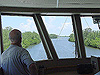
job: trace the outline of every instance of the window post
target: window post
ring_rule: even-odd
[[[83,35],[82,30],[81,22],[80,15],[76,14],[77,15],[72,15],[73,29],[74,27],[75,38],[76,42],[75,42],[79,52],[78,51],[80,58],[86,58],[85,48],[84,43],[83,37],[82,33]]]
[[[1,50],[0,52],[2,55],[3,51],[3,43],[2,32],[2,28],[1,17],[1,12],[0,15],[0,50]]]
[[[48,59],[58,60],[58,56],[57,55],[53,45],[51,41],[48,33],[46,29],[42,19],[40,15],[36,14],[38,15],[33,15],[33,17],[37,27],[39,33],[44,46]]]

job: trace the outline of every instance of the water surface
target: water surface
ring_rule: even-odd
[[[69,42],[68,39],[70,37],[59,37],[61,38],[53,39],[52,38],[52,42],[54,46],[59,58],[75,58],[75,43],[73,42]],[[37,45],[33,45],[28,47],[27,49],[29,52],[32,58],[37,61],[38,60],[46,60],[47,58],[45,51],[43,47],[42,42]],[[89,47],[85,47],[86,51],[86,53],[87,57],[91,57],[91,55],[94,56],[100,56],[100,49],[93,48]]]

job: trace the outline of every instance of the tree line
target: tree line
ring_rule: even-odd
[[[95,31],[90,28],[87,28],[83,30],[83,37],[85,46],[91,46],[89,47],[99,48],[100,50],[100,31]],[[75,42],[74,34],[70,34],[69,38],[70,36],[69,41],[74,42]]]
[[[22,43],[21,43],[23,48],[26,48],[31,45],[35,45],[41,42],[41,40],[39,36],[36,32],[32,31],[34,32],[28,32],[30,31],[22,33]],[[9,36],[9,32],[14,28],[10,27],[4,27],[6,28],[2,30],[3,34],[3,42],[4,50],[6,50],[10,45]]]
[[[26,48],[30,46],[31,45],[35,45],[40,43],[41,41],[39,34],[33,31],[33,32],[28,31],[23,33],[22,34],[22,43],[21,43],[23,48]],[[3,42],[4,50],[6,50],[10,45],[9,36],[9,32],[14,28],[10,27],[5,27],[5,29],[2,29],[3,35]],[[50,38],[53,39],[53,38],[57,38],[57,35],[55,34],[50,34]]]
[[[59,36],[55,34],[50,34],[50,38],[53,39],[57,38]]]

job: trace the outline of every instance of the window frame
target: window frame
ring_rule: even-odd
[[[3,47],[2,32],[2,26],[1,19],[1,15],[10,15],[14,16],[12,15],[23,16],[30,16],[34,18],[34,16],[35,15],[36,17],[35,18],[38,17],[41,19],[37,21],[41,25],[43,24],[44,25],[43,21],[42,21],[41,16],[45,15],[47,16],[51,16],[51,14],[46,14],[49,13],[58,13],[58,14],[54,14],[54,16],[64,16],[64,15],[68,16],[72,16],[73,27],[76,40],[77,41],[79,41],[75,43],[77,48],[79,49],[79,53],[78,53],[81,59],[82,58],[86,58],[86,55],[84,46],[83,37],[82,39],[78,38],[84,36],[81,34],[82,33],[81,25],[80,15],[81,16],[87,16],[92,15],[90,16],[97,15],[100,13],[100,8],[41,8],[43,9],[39,8],[33,8],[17,7],[1,7],[0,5],[0,12],[2,12],[0,15],[0,42],[1,46],[0,44],[1,48],[0,46],[1,50],[1,54],[3,51]],[[48,35],[45,37],[45,38],[48,45],[48,46],[51,45],[52,45],[50,48],[50,52],[48,52],[48,55],[51,56],[50,59],[53,57],[53,60],[58,60],[58,56],[56,54],[55,49],[54,49],[52,44]],[[43,31],[43,35],[45,34],[44,32],[45,30],[47,34],[47,32],[45,28],[44,30],[41,31]],[[77,24],[79,20],[79,24],[77,26]],[[59,14],[60,13],[65,13],[63,14]],[[38,31],[41,30],[40,28]],[[49,41],[46,40],[49,39]],[[39,22],[40,20],[41,22]],[[79,32],[80,32],[81,32],[80,34]],[[53,51],[52,49],[53,47]],[[50,53],[51,51],[51,55]],[[20,13],[21,12],[23,13]],[[53,14],[52,15],[53,17]]]
[[[48,59],[58,60],[59,59],[54,47],[52,43],[50,38],[49,37],[48,33],[46,29],[42,19],[41,16],[42,15],[36,14],[32,15],[33,18],[37,27],[38,31],[43,43],[43,45],[45,49],[46,54]],[[85,58],[86,57],[85,54],[85,50],[84,50],[79,47],[85,48],[83,47],[85,46],[81,44],[84,43],[81,38],[79,42],[78,40],[80,39],[77,37],[82,37],[82,35],[80,35],[81,34],[77,32],[78,29],[81,33],[82,32],[81,29],[82,29],[81,26],[80,15],[72,15],[71,18],[72,16],[73,28],[74,28],[75,40],[76,40],[75,45],[78,49],[78,58]],[[78,25],[75,24],[76,21],[74,20],[76,20],[79,19],[78,21]],[[3,51],[3,49],[1,49],[2,53]],[[82,49],[84,51],[84,52],[83,54]],[[61,14],[60,16],[62,16]],[[80,20],[80,24],[79,22]],[[78,35],[76,35],[77,33]],[[3,46],[1,47],[3,48]],[[2,27],[2,24],[1,25]],[[2,32],[1,33],[2,35]],[[2,43],[3,45],[3,42]]]

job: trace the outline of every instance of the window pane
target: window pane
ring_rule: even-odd
[[[26,17],[12,16],[2,16],[2,20],[3,34],[3,38],[4,50],[5,50],[9,47],[10,43],[9,38],[9,32],[13,29],[19,29],[22,33],[22,46],[28,50],[31,56],[34,60],[46,60],[47,58],[46,54],[44,49],[39,35],[35,25],[34,21],[32,17]]]
[[[85,42],[86,55],[87,57],[96,56],[100,56],[100,32],[98,26],[98,25],[93,23],[93,18],[91,17],[81,17],[82,25],[83,30],[84,44]]]
[[[75,58],[75,43],[73,42],[69,42],[72,41],[76,41],[72,39],[69,41],[68,42],[69,38],[69,37],[72,33],[72,37],[70,38],[74,38],[72,24],[71,17],[65,16],[42,16],[43,20],[49,34],[55,49],[57,53],[59,58]]]

